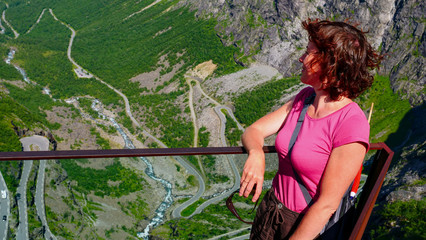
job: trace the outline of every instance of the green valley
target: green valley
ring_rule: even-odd
[[[18,152],[23,150],[24,140],[35,136],[46,141],[50,151],[241,146],[241,136],[244,129],[261,117],[275,110],[305,86],[299,81],[300,67],[298,57],[302,54],[307,40],[299,28],[301,16],[342,18],[347,15],[320,8],[317,0],[303,2],[302,12],[298,12],[300,1],[291,6],[282,1],[234,1],[154,0],[0,0],[1,21],[0,48],[0,152]],[[0,171],[6,185],[7,197],[0,200],[10,205],[6,223],[8,237],[21,239],[21,226],[28,226],[28,238],[87,239],[228,239],[249,234],[249,226],[238,221],[226,207],[224,198],[238,188],[246,154],[225,155],[176,156],[65,159],[33,161],[0,161]],[[415,106],[425,91],[409,74],[405,62],[398,62],[392,58],[383,71],[377,73],[372,87],[355,100],[368,117],[374,102],[370,133],[370,142],[385,142],[396,152],[395,157],[409,163],[408,156],[423,157],[422,128],[415,121],[424,107]],[[381,203],[377,212],[385,220],[385,226],[365,232],[381,240],[390,235],[394,217],[402,224],[397,236],[421,236],[421,232],[413,230],[425,221],[413,224],[413,219],[422,217],[408,210],[413,206],[424,212],[424,201],[397,201],[385,206]],[[276,153],[266,157],[265,186],[269,188],[278,166]],[[244,219],[251,219],[252,202],[236,195],[237,206]],[[381,23],[372,27],[374,34],[384,39],[399,28]],[[424,178],[416,173],[408,178],[416,184],[396,185],[388,191],[424,186]],[[419,41],[415,55],[419,60],[413,64],[411,58],[405,57],[414,66],[423,60]],[[392,185],[404,177],[393,172],[386,184]],[[417,99],[402,96],[408,88],[417,90]],[[398,70],[406,74],[402,86],[395,84]],[[29,150],[41,150],[41,144],[32,139]],[[362,3],[363,12],[377,11],[367,3]],[[40,188],[44,191],[41,195],[44,217],[39,212]],[[273,145],[273,136],[265,140],[265,145]],[[390,43],[383,40],[379,49],[385,49]],[[27,223],[21,223],[24,215],[28,217]],[[22,205],[28,207],[23,215]],[[403,152],[412,147],[414,152]],[[40,184],[39,175],[45,183]]]

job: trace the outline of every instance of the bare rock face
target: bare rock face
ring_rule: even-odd
[[[244,56],[252,56],[255,60],[269,65],[277,69],[285,76],[297,74],[300,69],[298,59],[305,49],[307,42],[306,32],[301,28],[301,22],[309,18],[345,20],[359,24],[364,31],[368,31],[369,40],[373,46],[387,56],[382,65],[381,74],[390,74],[393,89],[403,97],[409,99],[412,105],[421,105],[425,99],[424,89],[425,81],[424,59],[426,54],[425,35],[425,24],[424,20],[425,4],[423,0],[344,0],[340,1],[324,0],[230,0],[213,1],[185,0],[180,2],[180,6],[188,6],[197,11],[197,15],[201,17],[214,17],[218,19],[217,31],[219,36],[224,44],[238,46],[243,51],[240,56],[235,56],[235,60],[243,65],[250,63],[240,59]]]
[[[412,105],[421,105],[425,99],[425,95],[424,86],[426,82],[425,71],[426,44],[425,39],[425,12],[426,10],[424,1],[397,1],[395,13],[392,19],[391,24],[383,39],[382,48],[382,52],[387,53],[389,57],[385,63],[384,69],[387,73],[390,72],[390,77],[392,85],[394,91],[399,93],[402,98],[409,99]]]
[[[420,200],[426,196],[426,185],[421,180],[426,171],[426,164],[424,160],[426,153],[426,140],[423,138],[423,142],[409,145],[406,147],[401,155],[401,159],[397,163],[388,173],[384,183],[384,186],[378,200],[381,201],[393,202],[398,201],[407,201],[411,199]]]

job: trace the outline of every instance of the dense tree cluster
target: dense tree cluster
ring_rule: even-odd
[[[274,79],[261,85],[256,87],[252,90],[244,93],[234,98],[235,108],[235,115],[238,120],[242,123],[248,126],[253,123],[258,119],[270,112],[272,107],[277,104],[277,102],[287,89],[300,82],[297,78],[289,78],[287,79],[280,79],[278,80]]]
[[[131,170],[124,167],[117,158],[115,159],[113,164],[106,166],[105,169],[95,169],[88,167],[82,167],[76,162],[79,160],[73,161],[61,161],[61,166],[66,170],[68,177],[71,181],[76,181],[75,189],[82,193],[86,193],[87,194],[93,192],[95,195],[103,197],[103,196],[118,197],[123,196],[136,191],[142,191],[148,184],[143,178],[143,177]],[[110,182],[114,182],[118,184],[110,184]],[[89,178],[86,176],[92,176]]]

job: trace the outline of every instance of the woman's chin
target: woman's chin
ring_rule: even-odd
[[[306,84],[311,85],[310,82],[312,82],[308,79],[310,78],[304,77],[303,74],[300,80],[302,83]]]

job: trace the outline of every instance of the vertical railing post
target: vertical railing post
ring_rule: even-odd
[[[363,188],[356,211],[356,221],[353,229],[349,239],[352,240],[360,240],[362,237],[375,204],[385,177],[391,162],[393,155],[393,151],[389,149],[387,145],[383,143],[378,143],[373,145],[371,150],[379,150],[376,154],[366,181]]]

